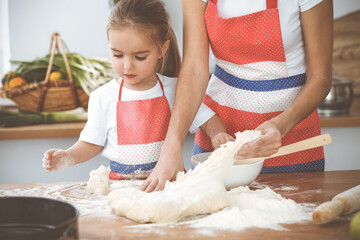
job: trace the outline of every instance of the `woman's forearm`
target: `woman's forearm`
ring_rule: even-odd
[[[325,98],[329,91],[331,87],[331,82],[329,84],[329,79],[331,80],[331,75],[326,77],[324,76],[308,76],[307,81],[312,83],[306,84],[292,105],[286,110],[281,114],[271,120],[279,127],[282,136],[283,136],[315,110],[321,101]]]
[[[172,147],[176,147],[181,149],[191,124],[196,115],[204,96],[209,78],[209,46],[205,23],[203,15],[206,7],[205,3],[201,1],[182,0],[183,24],[183,60],[178,82],[173,110],[166,139],[164,145],[172,145]]]
[[[293,103],[287,110],[272,120],[279,128],[282,136],[283,136],[316,109],[320,102],[326,97],[332,86],[332,62],[333,40],[333,15],[332,0],[324,0],[324,1],[311,9],[300,14],[304,38],[307,68],[307,77],[306,84]]]
[[[179,80],[176,92],[176,96],[168,131],[166,138],[169,140],[174,141],[173,144],[180,144],[184,141],[189,130],[191,124],[196,115],[197,112],[203,99],[206,88],[208,81],[209,75],[196,78],[196,73],[189,71],[183,70],[180,74]]]

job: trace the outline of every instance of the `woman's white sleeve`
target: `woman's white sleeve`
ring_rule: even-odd
[[[88,107],[88,119],[86,124],[80,135],[79,140],[98,145],[104,146],[106,141],[107,135],[106,127],[107,123],[100,103],[99,98],[97,95],[90,94],[89,102]]]
[[[215,112],[213,111],[207,106],[203,103],[201,103],[201,105],[189,130],[191,134],[192,134],[198,131],[201,126],[202,125],[206,122],[214,115],[215,115]]]
[[[324,0],[299,0],[299,4],[300,12],[304,12],[312,8]]]

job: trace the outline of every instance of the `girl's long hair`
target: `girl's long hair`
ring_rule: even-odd
[[[169,23],[169,17],[166,11],[163,3],[159,0],[119,0],[113,7],[111,11],[107,26],[107,32],[111,29],[119,29],[123,27],[130,26],[138,29],[149,30],[151,38],[158,47],[161,52],[163,52],[162,46],[168,39],[170,42],[168,50],[164,53],[157,66],[157,72],[166,76],[173,77],[177,77],[180,70],[181,61],[176,38],[173,30]]]

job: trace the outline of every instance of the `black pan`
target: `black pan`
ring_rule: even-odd
[[[48,240],[57,239],[78,239],[78,223],[77,221],[79,214],[78,210],[72,205],[66,202],[47,198],[35,197],[0,197],[0,239],[6,239],[10,240],[15,239],[33,239],[40,240],[44,239]]]

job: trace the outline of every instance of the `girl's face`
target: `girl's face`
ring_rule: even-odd
[[[122,29],[110,29],[108,33],[111,52],[112,65],[114,70],[124,81],[124,87],[135,90],[146,90],[154,86],[157,81],[156,73],[156,68],[158,61],[161,56],[159,49],[150,38],[147,32],[141,32],[131,27],[126,27]]]

